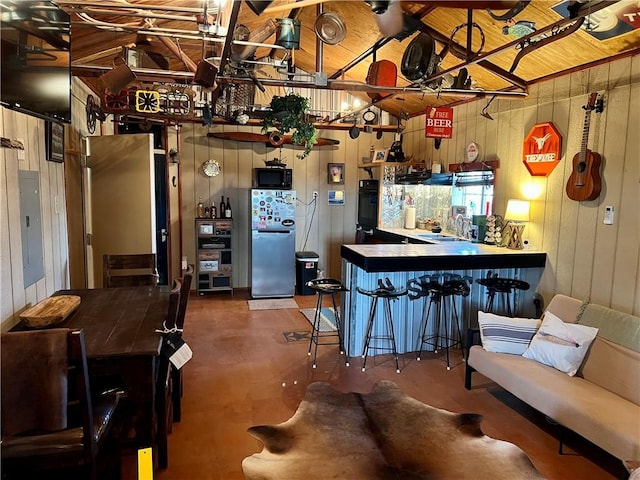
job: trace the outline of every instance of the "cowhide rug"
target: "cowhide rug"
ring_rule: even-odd
[[[343,479],[356,480],[401,479],[468,479],[507,480],[522,479],[533,480],[543,478],[523,451],[511,443],[487,437],[480,428],[482,417],[477,414],[458,414],[426,405],[404,394],[392,381],[379,381],[369,394],[341,393],[333,390],[328,383],[318,382],[308,385],[305,397],[293,417],[278,426],[252,426],[248,432],[264,444],[263,450],[244,459],[242,465],[245,477],[249,480],[276,480]]]

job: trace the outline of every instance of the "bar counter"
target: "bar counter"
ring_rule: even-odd
[[[506,248],[460,240],[422,243],[425,237],[417,236],[424,230],[389,229],[401,239],[420,243],[366,244],[341,245],[342,282],[350,290],[344,294],[341,308],[346,352],[351,356],[361,355],[371,299],[358,293],[356,289],[376,290],[378,279],[388,277],[395,287],[406,287],[409,280],[425,275],[448,272],[467,277],[471,287],[471,294],[466,297],[458,297],[456,302],[463,336],[466,329],[477,325],[477,311],[482,310],[486,299],[486,289],[477,283],[478,279],[486,277],[488,271],[506,278],[516,278],[528,282],[532,288],[526,291],[519,291],[516,297],[516,307],[522,317],[534,317],[536,312],[533,300],[546,262],[546,253],[532,250],[511,250]],[[419,333],[423,306],[429,297],[411,300],[406,295],[391,304],[398,353],[414,352],[419,348]],[[379,335],[383,334],[382,308],[379,307],[373,334]],[[435,326],[430,322],[427,332],[435,333]]]

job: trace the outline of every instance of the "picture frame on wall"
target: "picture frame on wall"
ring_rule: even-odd
[[[372,163],[382,163],[386,161],[389,153],[389,149],[375,149],[377,150],[373,150],[372,157]]]
[[[327,167],[328,181],[329,184],[338,185],[344,185],[344,163],[329,163]]]
[[[56,122],[46,121],[45,124],[45,137],[46,159],[48,161],[60,163],[64,163],[64,125]]]

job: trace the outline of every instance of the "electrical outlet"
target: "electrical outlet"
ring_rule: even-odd
[[[313,191],[312,195],[313,199],[316,199],[318,197],[318,193],[317,191]]]

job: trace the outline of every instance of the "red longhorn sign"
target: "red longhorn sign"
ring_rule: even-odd
[[[532,176],[548,176],[553,170],[559,162],[561,157],[562,137],[551,122],[547,122],[534,125],[534,126],[525,138],[523,148],[523,163]]]

